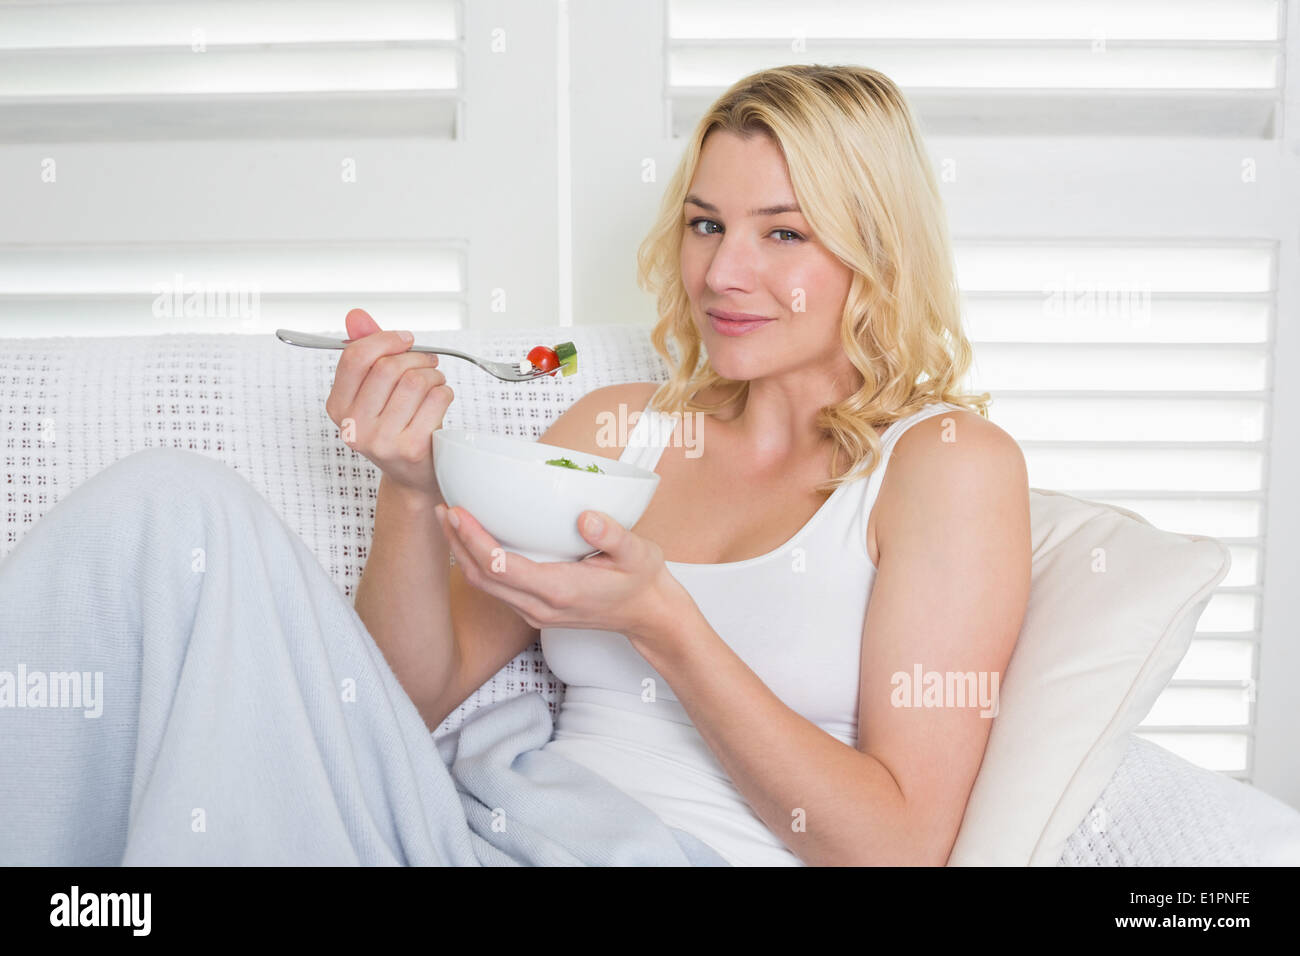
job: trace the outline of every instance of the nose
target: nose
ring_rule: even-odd
[[[753,290],[754,282],[756,252],[739,233],[725,234],[715,246],[705,277],[706,284],[711,291],[720,295]]]

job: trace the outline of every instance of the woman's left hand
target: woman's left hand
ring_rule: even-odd
[[[602,553],[577,561],[536,563],[517,553],[505,551],[464,508],[447,509],[438,507],[439,521],[457,562],[469,583],[513,607],[530,626],[606,630],[645,640],[669,622],[685,591],[667,569],[660,546],[620,526],[604,512],[584,511],[578,520],[579,534]],[[459,518],[459,528],[452,528],[448,516],[453,513]],[[588,521],[599,518],[600,528],[594,531]]]

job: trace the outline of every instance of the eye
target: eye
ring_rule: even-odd
[[[696,218],[689,221],[687,225],[694,231],[696,226],[701,223],[711,223],[716,226],[718,224],[714,221],[703,218]],[[700,233],[696,230],[696,235],[707,235],[713,233]]]
[[[805,241],[803,236],[793,230],[789,229],[780,228],[771,231],[774,233],[781,233],[793,238],[777,240],[782,244],[792,244]],[[687,223],[688,227],[694,231],[696,235],[708,235],[719,234],[715,232],[706,232],[702,233],[694,229],[700,224],[710,224],[715,226],[720,225],[714,221],[700,217],[691,220]]]

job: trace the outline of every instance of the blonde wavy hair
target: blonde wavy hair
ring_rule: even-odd
[[[706,137],[714,130],[770,136],[782,148],[797,200],[818,241],[855,272],[840,320],[844,353],[862,375],[863,385],[847,399],[819,410],[817,421],[823,436],[834,438],[833,478],[816,489],[829,492],[842,483],[871,475],[880,459],[881,441],[876,430],[937,401],[947,401],[988,417],[989,392],[973,396],[955,391],[973,361],[973,350],[962,329],[959,297],[945,215],[936,181],[908,106],[894,83],[881,72],[858,66],[790,65],[758,71],[739,80],[718,99],[696,127],[664,195],[658,217],[638,250],[637,284],[656,296],[659,319],[650,335],[654,346],[674,371],[652,397],[651,408],[667,414],[693,412],[714,415],[747,398],[749,382],[728,380],[701,361],[701,341],[680,272],[684,204]],[[730,387],[730,393],[716,405],[698,403],[696,393],[714,386]],[[850,461],[843,474],[834,471],[844,453]],[[680,356],[675,359],[668,349],[670,336]]]

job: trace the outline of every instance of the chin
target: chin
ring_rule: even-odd
[[[761,376],[750,363],[735,360],[729,357],[716,356],[708,355],[709,364],[713,371],[724,378],[733,381],[751,381]]]
[[[736,381],[751,380],[760,376],[756,372],[756,366],[763,362],[763,349],[745,343],[744,337],[734,338],[719,335],[710,328],[700,331],[700,338],[702,349],[714,371],[727,378]]]

